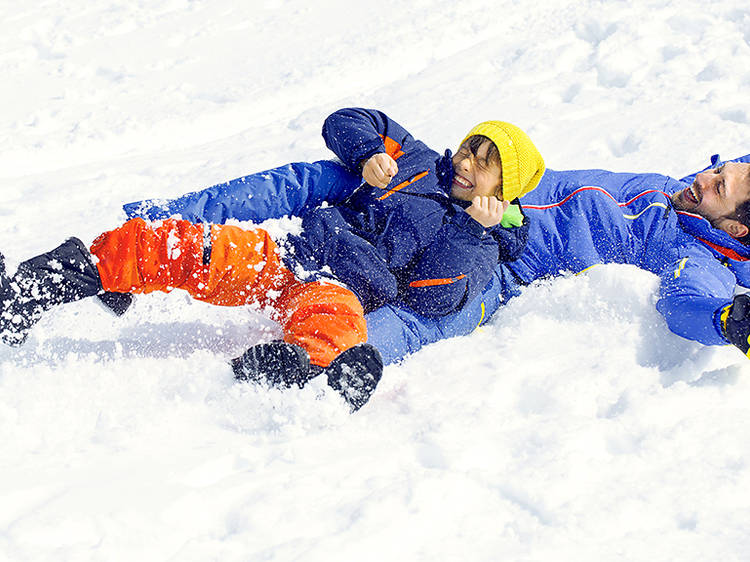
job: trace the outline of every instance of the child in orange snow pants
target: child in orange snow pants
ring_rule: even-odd
[[[253,304],[272,309],[272,317],[281,324],[286,342],[298,345],[309,352],[311,364],[325,367],[341,352],[367,340],[367,334],[363,308],[354,293],[340,286],[323,282],[300,282],[281,262],[277,245],[263,229],[244,230],[236,226],[197,224],[182,220],[168,219],[152,224],[136,217],[114,230],[102,234],[93,242],[90,251],[98,260],[96,264],[104,290],[121,293],[167,292],[177,288],[185,290],[195,299],[222,306],[238,306]]]

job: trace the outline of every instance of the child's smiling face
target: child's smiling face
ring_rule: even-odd
[[[488,152],[492,146],[492,140],[486,139],[478,148],[475,153],[472,153],[468,140],[463,143],[452,159],[454,170],[454,175],[451,186],[451,196],[459,200],[470,201],[477,196],[494,196],[501,200],[503,199],[502,182],[502,170],[501,165],[488,157]]]

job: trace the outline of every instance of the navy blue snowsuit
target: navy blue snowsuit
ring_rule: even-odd
[[[440,154],[414,138],[401,126],[379,111],[353,108],[339,110],[326,119],[322,132],[327,145],[346,166],[332,162],[298,163],[240,178],[168,202],[154,200],[124,205],[129,217],[139,216],[153,220],[178,214],[189,221],[222,223],[228,218],[258,221],[290,214],[303,217],[300,235],[288,235],[282,244],[288,250],[284,256],[285,265],[301,278],[333,277],[356,293],[367,313],[386,304],[404,306],[426,317],[437,317],[456,312],[482,292],[498,262],[516,259],[526,244],[528,221],[519,226],[485,228],[463,210],[470,204],[448,197],[453,174],[450,151]],[[377,152],[387,152],[397,161],[399,171],[385,190],[361,183],[359,164]]]

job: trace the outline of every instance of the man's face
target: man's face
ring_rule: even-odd
[[[739,237],[735,230],[737,221],[732,218],[738,205],[750,198],[750,164],[744,163],[728,162],[720,167],[702,172],[697,175],[692,185],[672,195],[671,200],[674,207],[679,210],[695,213],[705,218],[714,226],[728,232],[735,237]]]
[[[451,196],[459,200],[470,201],[477,196],[495,196],[502,200],[502,169],[497,163],[487,160],[487,154],[492,144],[491,140],[487,140],[479,146],[476,154],[472,154],[467,142],[462,145],[453,157],[454,175],[451,187]]]

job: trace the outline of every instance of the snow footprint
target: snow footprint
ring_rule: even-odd
[[[607,139],[607,144],[611,152],[614,156],[619,158],[636,152],[639,150],[642,140],[641,138],[632,134],[625,135],[611,136]]]
[[[430,441],[421,443],[417,446],[416,455],[418,460],[425,468],[434,469],[443,469],[447,468],[448,464],[442,448],[436,444]]]
[[[719,112],[720,118],[727,121],[730,121],[741,124],[746,124],[750,123],[750,119],[748,117],[748,112],[742,109],[738,108],[736,109],[732,109],[726,110]]]
[[[718,80],[722,78],[724,74],[718,64],[714,61],[704,67],[696,76],[696,80],[703,82],[710,82]]]
[[[565,89],[561,96],[561,100],[565,103],[571,103],[580,92],[583,86],[579,83],[573,83]]]

